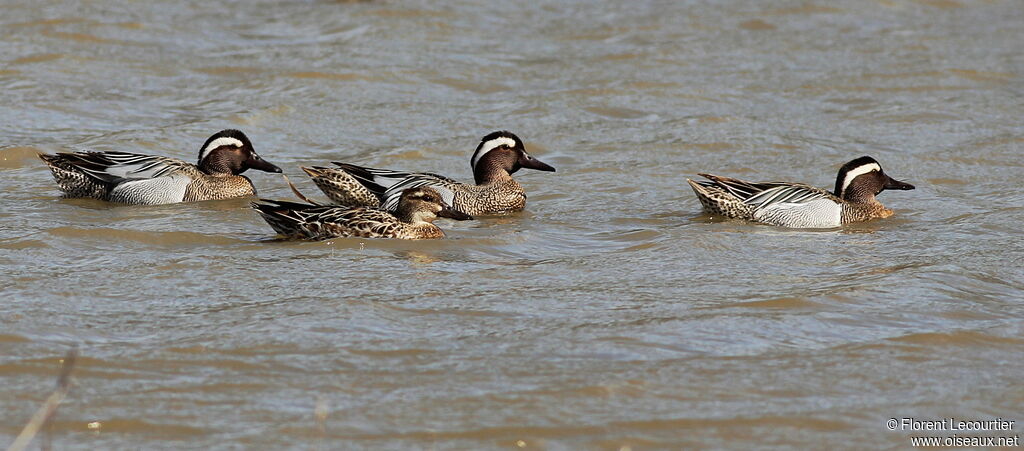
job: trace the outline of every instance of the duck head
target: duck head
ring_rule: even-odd
[[[225,174],[238,175],[249,169],[253,169],[275,173],[283,172],[279,167],[264,160],[256,153],[246,135],[239,130],[227,129],[210,136],[200,149],[198,165],[199,169],[208,174]]]
[[[886,189],[905,190],[916,189],[911,184],[896,180],[886,175],[877,161],[869,156],[863,156],[847,163],[840,168],[836,179],[835,196],[851,202],[868,202],[873,201],[875,196]]]
[[[554,172],[555,168],[536,159],[527,153],[522,141],[513,133],[506,131],[496,131],[485,136],[476,149],[471,159],[471,163],[476,183],[482,184],[502,175],[510,175],[523,168]]]
[[[452,209],[443,199],[440,193],[436,190],[426,186],[414,188],[408,188],[402,192],[396,212],[396,217],[405,222],[411,223],[432,222],[438,217],[443,217],[458,220],[473,220],[472,216]]]

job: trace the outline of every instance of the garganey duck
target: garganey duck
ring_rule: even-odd
[[[470,215],[492,215],[521,211],[526,205],[526,195],[522,186],[510,176],[521,168],[555,172],[555,168],[536,159],[527,153],[521,140],[510,131],[496,131],[483,138],[470,159],[476,185],[466,184],[432,173],[413,173],[370,168],[335,162],[338,168],[313,167],[302,168],[331,200],[339,205],[372,207],[394,212],[399,204],[400,194],[409,188],[428,186],[439,192],[443,200],[455,210]]]
[[[444,232],[432,222],[439,216],[459,220],[469,220],[473,217],[451,209],[444,201],[440,193],[432,187],[406,188],[401,194],[395,213],[372,207],[352,207],[308,204],[261,199],[262,203],[252,203],[252,208],[256,210],[271,227],[280,234],[291,238],[320,240],[338,237],[417,239],[444,238]]]
[[[884,207],[875,197],[885,189],[912,190],[915,186],[894,179],[885,174],[877,161],[867,155],[846,163],[838,172],[834,193],[805,184],[781,182],[752,183],[736,179],[708,174],[699,174],[711,181],[699,181],[687,180],[705,209],[711,213],[733,218],[750,220],[772,225],[797,228],[832,228],[855,222],[892,216],[893,211]]]
[[[48,165],[59,187],[69,197],[83,197],[130,204],[161,204],[220,199],[254,195],[256,191],[251,181],[241,174],[250,168],[267,172],[282,173],[280,168],[262,159],[254,150],[249,140],[241,131],[228,129],[214,134],[201,147],[197,165],[175,158],[119,152],[83,152],[48,154],[38,155]]]

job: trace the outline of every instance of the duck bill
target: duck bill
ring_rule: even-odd
[[[535,169],[536,170],[551,172],[556,172],[555,168],[534,158],[528,154],[524,152],[522,152],[519,158],[518,165],[523,168]]]
[[[282,173],[281,168],[262,159],[261,157],[254,153],[252,153],[250,157],[246,162],[246,167],[252,169],[258,170],[271,173]]]
[[[437,216],[457,220],[473,220],[473,217],[465,213],[458,211],[446,206],[441,211],[437,213]]]
[[[884,187],[885,189],[896,190],[912,190],[916,188],[911,184],[896,180],[890,177],[886,176],[888,179],[886,184]]]

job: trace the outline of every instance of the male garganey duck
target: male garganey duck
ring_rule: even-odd
[[[465,184],[433,173],[412,173],[370,168],[335,162],[339,168],[307,167],[302,168],[332,201],[340,205],[372,207],[394,212],[398,205],[400,195],[405,189],[426,186],[435,189],[452,209],[470,215],[492,215],[520,211],[525,207],[526,195],[522,186],[510,176],[521,168],[526,168],[554,172],[554,168],[534,158],[527,153],[521,140],[509,131],[497,131],[485,136],[475,150],[471,162],[476,184]]]
[[[438,192],[430,187],[407,188],[401,193],[396,211],[392,213],[378,208],[317,205],[261,199],[262,203],[252,203],[252,208],[256,210],[271,227],[280,234],[291,238],[320,240],[338,237],[417,239],[444,238],[444,232],[432,222],[439,216],[459,220],[469,220],[473,217],[452,209],[445,203]]]
[[[708,174],[699,174],[711,181],[699,181],[687,180],[705,209],[711,213],[733,218],[750,220],[772,225],[797,228],[832,228],[855,222],[892,216],[893,211],[884,207],[875,197],[885,189],[912,190],[915,186],[894,179],[885,174],[877,161],[867,155],[844,164],[838,172],[834,193],[805,184],[782,182],[752,183],[736,179]]]
[[[277,173],[282,172],[280,168],[262,159],[254,150],[248,138],[239,130],[223,130],[210,137],[201,147],[197,165],[175,158],[119,152],[83,152],[48,154],[39,154],[40,158],[48,165],[61,190],[69,197],[83,197],[130,204],[161,204],[220,199],[254,195],[256,191],[251,181],[241,174],[248,169]]]

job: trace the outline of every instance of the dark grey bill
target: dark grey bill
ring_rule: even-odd
[[[893,190],[911,190],[915,189],[914,185],[896,180],[890,177],[886,176],[888,180],[883,188]]]
[[[528,154],[524,152],[520,154],[518,163],[520,167],[525,168],[533,169],[543,171],[556,172],[555,168],[534,158]]]
[[[249,158],[246,162],[246,167],[253,169],[259,170],[272,173],[282,173],[282,171],[279,167],[264,160],[258,155],[253,153],[252,153]]]
[[[452,219],[457,220],[473,220],[474,218],[467,214],[453,209],[449,207],[444,207],[441,211],[437,213],[437,217],[443,217]]]

